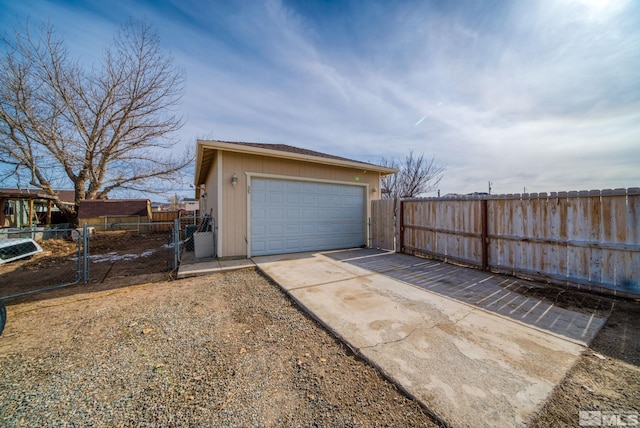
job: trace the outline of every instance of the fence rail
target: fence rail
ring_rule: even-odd
[[[605,288],[618,294],[640,295],[640,188],[612,190],[531,194],[515,194],[492,196],[418,199],[402,200],[398,203],[398,251],[423,255],[473,266],[487,270],[599,289]],[[372,224],[389,224],[389,214],[381,206],[388,201],[374,201],[372,208]],[[381,232],[373,227],[373,242],[385,241],[388,231]]]

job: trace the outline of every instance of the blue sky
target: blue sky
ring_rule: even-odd
[[[138,1],[72,1],[0,0],[0,28],[9,29],[29,17],[32,23],[50,21],[75,55],[90,63],[129,17],[146,18],[159,29],[163,47],[186,73],[187,87],[181,108],[186,124],[178,136],[182,145],[194,145],[196,138],[287,144],[374,163],[382,158],[403,157],[411,150],[431,156],[447,166],[440,188],[442,193],[465,193],[487,190],[487,181],[493,182],[492,193],[542,192],[640,186],[640,2],[634,0],[412,1]]]

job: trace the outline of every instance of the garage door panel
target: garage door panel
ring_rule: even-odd
[[[287,251],[292,252],[299,251],[298,249],[300,248],[302,244],[300,239],[288,239],[286,242],[286,247],[285,247]]]
[[[260,194],[256,194],[256,202],[260,203],[264,203],[266,200],[266,194],[262,193],[258,193]]]
[[[256,239],[255,241],[252,241],[252,246],[254,250],[255,251],[259,253],[261,252],[265,252],[267,249],[265,240],[260,240]]]
[[[301,228],[302,226],[298,224],[288,224],[287,223],[285,232],[286,236],[296,236],[300,234],[301,232]]]
[[[299,194],[287,194],[286,197],[286,203],[289,205],[299,205],[301,202],[301,195]]]
[[[267,194],[267,199],[270,204],[279,204],[279,205],[283,204],[284,200],[284,194],[280,193],[271,192]]]
[[[259,181],[255,180],[251,183],[252,189],[252,190],[256,192],[256,194],[265,190],[267,185],[267,182],[265,181]]]
[[[313,209],[309,209],[303,208],[305,209],[301,209],[300,212],[301,218],[312,218],[317,217],[317,211]]]
[[[268,220],[273,221],[283,220],[285,216],[285,212],[284,209],[280,208],[270,208],[268,211],[268,217],[267,215]]]
[[[273,254],[284,252],[285,248],[283,240],[270,240],[268,241],[267,242],[267,250],[266,250],[268,253]]]
[[[283,193],[281,192],[286,189],[286,187],[287,183],[282,181],[276,180],[266,180],[266,189],[273,192],[274,191],[279,193]]]
[[[302,182],[260,178],[253,178],[251,186],[251,215],[250,222],[252,255],[260,255],[354,247],[365,245],[365,191],[363,186],[340,185],[324,183]]]
[[[268,231],[268,236],[283,236],[284,234],[284,225],[280,224],[270,224],[267,229]]]
[[[301,211],[297,206],[295,207],[288,207],[285,212],[286,218],[289,220],[296,220],[301,218]]]
[[[255,225],[252,229],[252,233],[256,238],[261,237],[266,237],[267,235],[267,226],[263,224],[259,224],[261,225]]]

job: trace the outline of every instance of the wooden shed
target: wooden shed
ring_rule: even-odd
[[[135,225],[143,224],[152,222],[151,202],[147,199],[117,199],[112,200],[108,199],[104,200],[99,200],[86,200],[80,201],[78,208],[78,216],[80,223],[86,223],[101,230],[129,229]]]
[[[0,191],[0,228],[6,228],[44,226],[48,227],[54,224],[66,223],[66,219],[62,213],[57,207],[54,202],[55,198],[39,189],[14,189],[2,188]],[[57,190],[55,191],[61,203],[73,207],[75,195],[73,191],[69,190]]]
[[[211,213],[217,224],[216,245],[218,257],[249,257],[263,255],[346,248],[366,246],[369,240],[370,201],[380,198],[380,182],[384,175],[395,173],[394,169],[286,145],[197,140],[197,149],[195,182],[202,213]]]

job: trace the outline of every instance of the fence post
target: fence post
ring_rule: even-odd
[[[179,260],[180,246],[179,240],[180,236],[180,230],[179,232],[180,224],[180,218],[174,220],[173,238],[174,248],[174,269],[177,274]]]
[[[4,302],[1,298],[0,301],[0,335],[2,335],[6,321],[7,316],[6,307]]]
[[[87,223],[85,221],[83,224],[83,235],[82,233],[83,241],[83,284],[87,284],[89,279],[89,240]]]
[[[399,223],[398,230],[399,235],[398,244],[398,248],[397,252],[403,253],[404,247],[404,201],[399,200],[399,204],[398,223]]]
[[[481,263],[482,265],[482,270],[486,271],[489,268],[488,263],[488,243],[488,203],[487,199],[481,199],[481,235],[482,245],[481,243],[482,259]]]

